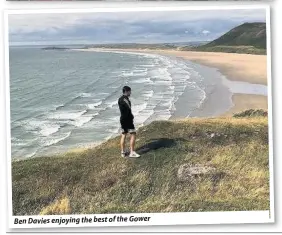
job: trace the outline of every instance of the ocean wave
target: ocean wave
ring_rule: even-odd
[[[113,107],[118,105],[118,101],[111,101],[109,102],[105,102],[105,105],[107,105],[107,108],[113,108]]]
[[[144,103],[136,105],[134,105],[132,109],[133,111],[133,113],[138,114],[139,113],[146,108],[147,104],[145,101]]]
[[[77,127],[80,127],[89,122],[95,117],[93,116],[81,116],[81,117],[75,120],[70,122],[70,124],[71,124]]]
[[[122,77],[133,77],[142,76],[146,76],[148,74],[147,71],[144,70],[144,71],[139,70],[141,71],[132,70],[134,71],[122,71],[119,76]]]
[[[135,72],[134,70],[133,75],[133,76],[137,77],[138,76],[145,76],[149,73],[145,72]]]
[[[167,109],[168,110],[155,111],[154,115],[156,116],[157,120],[168,120],[172,115],[171,116],[171,111]]]
[[[135,72],[147,72],[148,70],[148,68],[139,68],[139,66],[137,66],[132,70]]]
[[[120,128],[110,128],[105,131],[112,133],[114,133],[112,134],[118,133],[119,129]]]
[[[172,96],[174,94],[174,90],[167,90],[163,92],[162,95],[168,95]]]
[[[124,72],[124,70],[121,74],[122,77],[134,76],[134,75],[133,71],[129,72]]]
[[[66,105],[62,104],[57,106],[56,107],[55,105],[54,110],[58,110],[64,107]]]
[[[60,125],[52,124],[43,124],[40,128],[42,129],[39,132],[40,134],[44,136],[48,136],[53,134],[59,131],[60,127]]]
[[[87,97],[92,97],[92,93],[82,93],[77,97],[86,97],[89,98]]]
[[[15,138],[11,138],[11,142],[12,146],[20,146],[18,147],[22,146],[26,146],[28,143],[27,142],[23,142],[22,140]]]
[[[99,112],[96,112],[96,113],[84,115],[82,115],[76,118],[69,121],[68,120],[68,124],[73,126],[80,127],[81,127],[86,124],[92,121],[95,117],[99,115]]]
[[[61,108],[69,105],[73,103],[75,103],[73,102],[81,98],[82,97],[80,93],[79,95],[76,95],[68,101],[66,102],[65,103]]]
[[[154,93],[154,91],[152,90],[148,91],[146,91],[141,95],[144,97],[149,98],[153,97]]]
[[[168,86],[172,84],[171,81],[161,80],[157,80],[153,82],[155,83],[153,84],[158,85],[164,85]]]
[[[11,137],[11,141],[18,141],[19,139],[15,137]]]
[[[72,131],[68,132],[64,135],[62,137],[56,138],[58,139],[53,138],[44,142],[43,146],[45,147],[49,147],[50,146],[58,143],[66,139],[71,135],[71,132]]]
[[[83,115],[83,114],[87,112],[87,110],[82,110],[84,111],[77,112],[73,112],[69,111],[54,113],[49,115],[48,118],[48,119],[61,120],[73,120],[78,118]]]
[[[158,105],[161,106],[165,108],[168,108],[169,111],[171,107],[173,102],[173,99],[168,99],[170,100],[165,100]]]
[[[34,156],[35,156],[38,151],[39,150],[36,150],[32,152],[24,155],[25,158],[30,158]]]
[[[118,117],[120,116],[114,116],[107,119],[114,122],[118,122],[120,118]]]
[[[61,127],[60,125],[51,121],[45,120],[32,119],[28,119],[19,123],[19,125],[25,129],[26,131],[33,132],[37,132],[41,135],[44,136],[48,136],[58,132]]]
[[[37,138],[29,139],[25,139],[25,136],[21,137],[23,138],[12,137],[11,140],[12,147],[13,146],[27,146],[34,143],[39,139]]]
[[[91,98],[95,99],[96,97],[98,98],[99,96],[99,100],[101,100],[105,97],[106,97],[111,94],[109,93],[102,92],[98,93],[91,93],[86,92],[73,96],[69,101],[65,102],[65,104],[58,106],[59,107],[55,110],[60,110],[62,108],[72,104],[76,101],[80,99],[87,98]]]
[[[108,50],[102,49],[95,49],[95,51],[99,52],[110,53],[121,54],[136,55],[148,58],[151,57],[151,58],[160,57],[160,55],[151,54],[139,52],[135,52],[123,51],[118,51],[107,49]]]
[[[165,68],[158,68],[158,72],[157,70],[158,76],[159,76],[163,79],[161,80],[167,80],[171,81],[172,79],[172,74],[169,72],[167,67]]]
[[[154,114],[154,110],[152,109],[147,109],[147,108],[142,111],[143,112],[137,113],[139,114],[135,116],[135,118],[134,122],[138,125],[139,125],[139,126],[144,124],[146,121],[147,120]]]
[[[140,79],[135,79],[131,81],[131,83],[135,83],[146,84],[153,84],[153,83],[150,78],[142,78]]]
[[[207,97],[207,95],[204,89],[198,88],[202,94],[201,100],[200,101],[197,107],[198,108],[200,108],[205,101]]]
[[[90,104],[86,104],[87,108],[90,109],[94,109],[102,104],[102,101],[101,101],[94,103]]]
[[[151,64],[148,64],[144,65],[139,65],[139,67],[151,68],[156,66],[152,64]]]

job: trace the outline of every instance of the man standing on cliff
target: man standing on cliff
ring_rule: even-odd
[[[121,148],[121,156],[124,157],[126,156],[125,148],[125,144],[126,136],[129,132],[130,136],[130,150],[129,157],[136,158],[141,156],[134,151],[136,136],[136,132],[135,127],[133,122],[134,118],[134,117],[131,110],[131,103],[129,99],[129,98],[131,94],[131,88],[127,86],[124,86],[122,90],[123,94],[119,99],[118,102],[119,107],[121,115],[120,119],[121,129],[122,127],[122,132],[120,144]]]

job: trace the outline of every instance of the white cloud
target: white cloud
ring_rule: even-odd
[[[206,30],[203,30],[202,33],[206,35],[211,33],[209,32],[211,31]]]
[[[89,24],[98,25],[96,26],[106,25],[110,22],[123,22],[131,24],[142,21],[148,21],[148,23],[161,22],[172,22],[195,21],[205,19],[238,19],[243,18],[250,20],[261,19],[265,19],[265,11],[260,9],[251,10],[250,8],[245,10],[200,10],[161,12],[130,12],[94,13],[62,13],[22,14],[14,14],[9,15],[9,28],[11,33],[20,32],[30,33],[34,31],[45,31],[50,32],[81,25]]]
[[[60,13],[28,14],[13,14],[9,15],[9,41],[11,42],[62,41],[72,41],[73,43],[87,41],[91,43],[124,42],[137,42],[149,40],[152,42],[159,42],[207,40],[212,40],[233,27],[246,22],[261,21],[265,21],[265,11],[260,9],[254,10],[201,10],[158,12],[136,12],[88,13]]]

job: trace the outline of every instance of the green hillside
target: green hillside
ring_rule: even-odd
[[[121,158],[119,152],[119,137],[109,140],[98,147],[82,151],[74,151],[58,156],[35,158],[19,161],[14,161],[12,165],[13,211],[14,215],[49,214],[59,214],[143,212],[168,212],[269,210],[268,135],[268,122],[264,112],[247,112],[234,117],[202,119],[194,118],[178,121],[156,121],[138,130],[137,147],[142,156],[137,159]]]
[[[237,53],[260,54],[266,54],[266,23],[245,23],[231,30],[217,39],[207,44],[194,48],[194,50],[209,51],[235,52]]]

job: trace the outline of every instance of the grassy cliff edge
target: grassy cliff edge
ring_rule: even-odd
[[[121,158],[119,154],[119,137],[110,140],[97,147],[80,152],[70,152],[60,156],[35,158],[12,162],[13,214],[18,215],[49,214],[84,214],[138,212],[169,212],[265,210],[269,209],[268,127],[267,116],[253,112],[240,114],[234,117],[200,119],[196,118],[176,121],[156,121],[138,130],[137,147],[142,154],[140,159],[129,159]],[[179,173],[180,167],[191,166],[209,167],[215,170],[209,174],[198,174],[188,180],[180,179]]]

